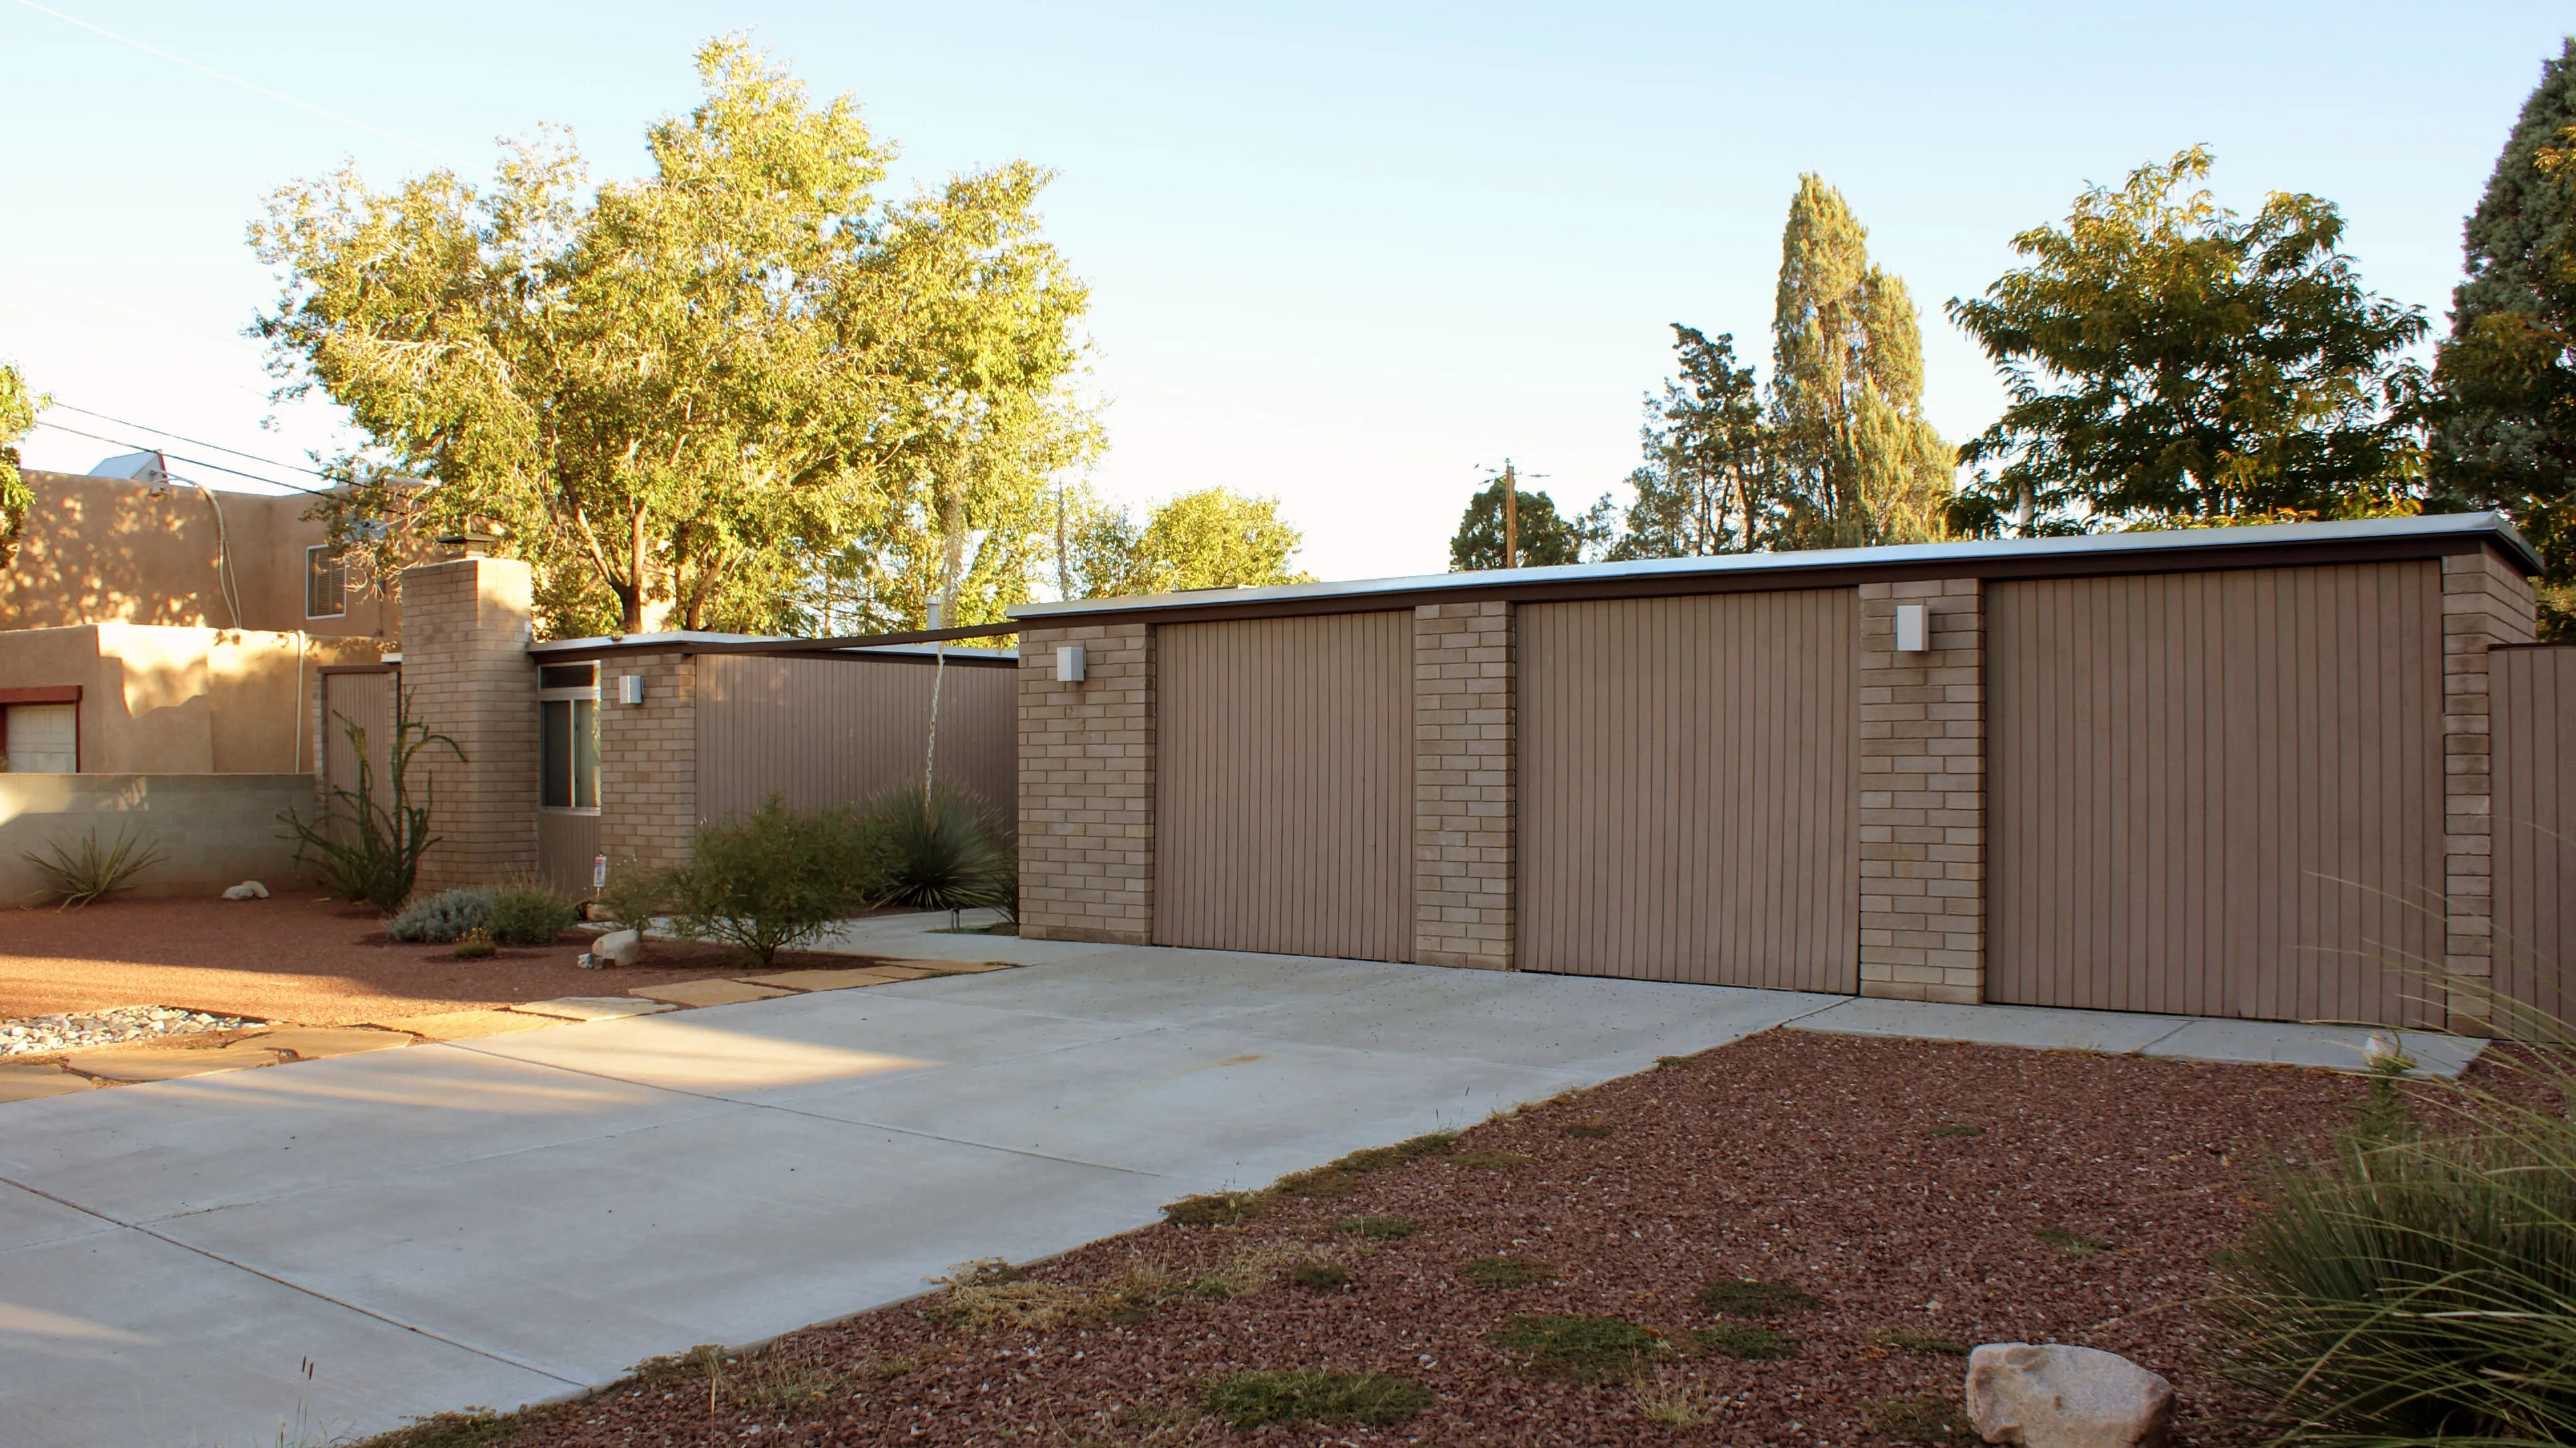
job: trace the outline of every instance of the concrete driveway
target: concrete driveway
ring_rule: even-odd
[[[9,1444],[63,1448],[242,1448],[363,1436],[438,1410],[548,1400],[613,1380],[639,1360],[706,1342],[740,1345],[914,1295],[949,1266],[982,1255],[1026,1260],[1145,1224],[1181,1194],[1266,1183],[1281,1174],[1709,1047],[1837,1003],[1834,997],[1268,956],[1080,946],[928,933],[916,917],[859,926],[847,945],[899,955],[1025,960],[1030,968],[614,1021],[19,1103],[0,1113],[0,1418]]]

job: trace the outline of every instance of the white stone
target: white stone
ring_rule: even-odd
[[[2003,1343],[1977,1346],[1970,1356],[1966,1381],[1966,1406],[1970,1421],[1986,1442],[2032,1448],[2163,1448],[2173,1412],[2173,1391],[2167,1380],[2115,1354],[2074,1345]]]
[[[633,965],[642,959],[643,945],[640,933],[632,928],[609,932],[599,937],[595,944],[593,954],[600,963],[613,965]]]
[[[269,892],[263,884],[256,880],[247,880],[226,889],[222,893],[224,899],[231,900],[265,899],[269,897]]]

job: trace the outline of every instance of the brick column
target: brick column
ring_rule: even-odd
[[[1983,999],[1985,953],[1985,731],[1982,594],[1978,579],[1860,585],[1857,684],[1860,742],[1859,854],[1861,881],[1860,993],[1865,996],[1968,1003]],[[1929,650],[1917,653],[1894,652],[1895,610],[1912,602],[1927,605]]]
[[[2486,995],[2492,980],[2492,775],[2488,651],[2493,645],[2532,642],[2535,632],[2534,595],[2529,580],[2483,545],[2472,552],[2442,558],[2443,656],[2445,971],[2453,980],[2449,993],[2450,1029],[2480,1035],[2488,1030]]]
[[[455,741],[466,761],[435,744],[414,755],[409,782],[416,801],[429,804],[431,832],[440,837],[423,860],[417,887],[423,892],[490,883],[537,868],[538,740],[536,673],[526,650],[531,638],[532,571],[519,560],[472,557],[407,569],[401,579],[403,686],[414,718]]]
[[[1414,959],[1421,963],[1455,967],[1514,969],[1516,811],[1515,618],[1508,602],[1424,604],[1415,610],[1415,912]]]
[[[1021,636],[1018,708],[1022,935],[1032,938],[1150,944],[1154,924],[1155,686],[1153,632],[1145,623],[1026,629]],[[1081,644],[1087,656],[1083,682],[1058,682],[1056,650],[1063,644]]]
[[[600,792],[599,847],[616,868],[630,861],[650,870],[685,864],[691,858],[696,830],[704,821],[697,810],[696,658],[676,652],[603,658],[600,667]],[[620,704],[620,678],[639,675],[645,680],[642,704]]]

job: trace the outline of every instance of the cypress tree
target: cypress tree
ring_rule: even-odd
[[[1865,231],[1838,192],[1807,173],[1790,208],[1775,306],[1773,404],[1783,481],[1795,499],[1789,546],[1855,546],[1936,538],[1953,488],[1955,454],[1921,413],[1922,363],[1919,318],[1903,282],[1870,262]]]
[[[2506,509],[2544,556],[2544,623],[2555,638],[2574,636],[2576,581],[2576,366],[2576,157],[2576,38],[2569,38],[2526,101],[2478,206],[2464,226],[2465,278],[2454,292],[2451,334],[2437,349],[2430,451],[2435,484],[2450,501]]]

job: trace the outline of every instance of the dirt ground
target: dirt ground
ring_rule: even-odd
[[[366,908],[322,899],[317,892],[278,891],[268,899],[236,902],[212,898],[114,899],[77,910],[41,908],[0,911],[0,1019],[153,1003],[311,1026],[360,1024],[390,1018],[497,1007],[554,997],[622,994],[632,987],[743,971],[741,963],[712,947],[653,942],[647,965],[587,971],[575,964],[593,936],[571,931],[547,948],[505,948],[486,960],[457,960],[452,946],[395,943],[385,935],[385,921]],[[782,956],[779,969],[860,964],[850,956]]]
[[[1243,1221],[1156,1225],[1017,1273],[988,1266],[983,1284],[792,1335],[749,1358],[673,1362],[597,1397],[500,1423],[424,1425],[382,1443],[568,1448],[729,1443],[1134,1445],[1295,1443],[1536,1445],[1964,1443],[1956,1416],[1966,1346],[1989,1341],[2071,1341],[2123,1353],[2172,1379],[2179,1394],[2178,1444],[2231,1442],[2230,1415],[2244,1408],[2215,1376],[2195,1301],[2212,1288],[2210,1260],[2259,1208],[2268,1162],[2315,1153],[2362,1097],[2358,1080],[2329,1073],[1773,1032],[1484,1124],[1412,1157],[1386,1152],[1273,1188]],[[1400,1422],[1238,1429],[1206,1411],[1208,1386],[1251,1369],[1389,1374],[1420,1405]],[[1541,1319],[1601,1318],[1630,1348],[1578,1370],[1512,1336]],[[1793,1288],[1811,1300],[1715,1297],[1707,1289],[1736,1280]]]

